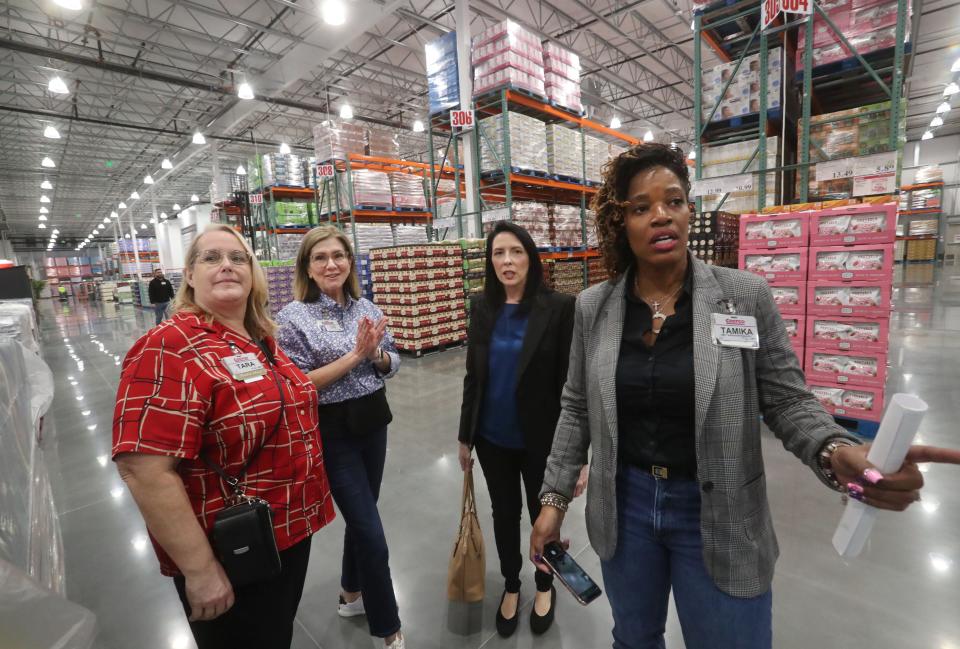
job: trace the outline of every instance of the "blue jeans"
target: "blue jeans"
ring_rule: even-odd
[[[169,305],[169,301],[167,302],[153,303],[153,307],[155,318],[155,325],[159,325],[167,316],[167,310]]]
[[[617,480],[618,540],[614,557],[601,563],[605,586],[614,617],[613,649],[663,649],[669,594],[672,587],[686,649],[770,649],[772,644],[772,595],[770,591],[756,598],[737,598],[720,591],[705,568],[700,527],[700,499],[698,482],[682,480],[660,480],[638,469],[621,467]]]
[[[361,592],[371,635],[385,638],[399,631],[401,625],[389,565],[389,552],[377,505],[385,461],[387,442],[387,428],[366,435],[345,433],[323,435],[324,463],[333,497],[346,523],[342,564],[341,586],[345,592]]]

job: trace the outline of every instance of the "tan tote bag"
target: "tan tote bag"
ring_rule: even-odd
[[[474,602],[480,601],[484,598],[485,588],[485,554],[483,538],[477,515],[474,491],[474,484],[472,470],[464,472],[464,479],[460,525],[458,536],[455,542],[448,569],[448,597],[451,601]]]

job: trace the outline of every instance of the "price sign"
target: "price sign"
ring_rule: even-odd
[[[783,12],[809,15],[813,11],[812,0],[762,0],[761,5],[761,15],[762,29],[765,30],[769,27],[780,13]]]
[[[896,190],[896,177],[894,173],[889,173],[880,175],[855,177],[852,196],[865,196],[881,194],[893,194]]]
[[[474,110],[451,110],[450,115],[451,127],[465,130],[474,128]]]
[[[333,164],[317,164],[317,175],[318,179],[329,178],[333,178],[335,175],[335,168]]]
[[[250,203],[252,205],[258,205],[263,203],[263,195],[260,193],[253,193],[249,195]]]
[[[690,198],[697,197],[719,195],[725,193],[724,188],[724,179],[720,178],[709,178],[711,179],[694,180],[691,184]]]
[[[754,180],[752,174],[741,174],[743,175],[731,176],[726,179],[726,192],[733,193],[752,192],[754,189]]]
[[[779,14],[781,11],[781,7],[780,0],[762,0],[761,6],[762,10],[762,14],[761,18],[762,24],[762,29],[766,30]]]
[[[455,227],[455,222],[453,217],[445,217],[441,218],[434,219],[433,224],[434,229],[441,230],[439,229],[450,228]]]
[[[839,160],[817,163],[815,167],[815,180],[819,182],[844,179],[853,177],[854,173],[854,162],[852,158]]]
[[[895,173],[897,166],[897,156],[896,152],[887,152],[854,159],[854,176],[870,176],[882,174]]]

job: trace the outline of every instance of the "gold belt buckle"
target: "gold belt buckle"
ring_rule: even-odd
[[[666,467],[655,465],[651,465],[651,471],[652,475],[660,479],[668,479],[668,468]]]

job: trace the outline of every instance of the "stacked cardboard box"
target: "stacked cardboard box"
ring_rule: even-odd
[[[394,208],[408,208],[420,210],[427,210],[427,203],[424,188],[424,182],[422,176],[403,172],[388,172],[389,180],[392,196],[392,201]]]
[[[456,32],[451,31],[425,45],[425,62],[427,75],[429,110],[431,116],[447,111],[459,105],[459,76],[457,60]]]
[[[825,0],[820,6],[837,28],[860,56],[891,47],[895,45],[898,4],[897,0]],[[818,13],[814,20],[813,67],[819,66],[854,57],[854,51],[845,46],[837,34]],[[797,69],[802,69],[802,59],[806,42],[806,30],[800,29],[796,53]],[[908,39],[911,31],[909,2],[905,34]]]
[[[288,260],[276,261],[262,260],[261,265],[267,278],[268,296],[268,304],[271,316],[275,317],[279,311],[293,300],[293,283],[295,271],[295,262],[292,258]]]
[[[474,95],[478,96],[497,88],[509,86],[526,90],[541,97],[545,95],[543,46],[537,36],[515,21],[505,20],[493,25],[476,36],[472,41],[471,60],[474,70]]]
[[[545,75],[545,86],[547,98],[566,108],[578,112],[582,111],[580,76],[581,69],[578,55],[551,42],[546,42],[543,47]]]
[[[509,166],[519,168],[523,171],[548,172],[547,153],[546,124],[538,119],[509,110],[506,117],[508,125],[505,129],[503,115],[495,115],[479,120],[478,126],[481,130],[480,147],[480,173],[502,170],[505,160],[504,142],[509,140],[510,158],[508,162]]]
[[[483,291],[485,279],[485,239],[462,239],[460,241],[463,257],[464,285],[464,295],[467,300]]]
[[[760,161],[755,157],[744,173],[744,167],[757,149],[757,139],[729,144],[702,147],[702,178],[706,179],[757,171],[760,169]],[[758,210],[758,189],[752,191],[731,193],[723,204],[722,209],[736,214],[747,213]],[[766,169],[775,169],[778,165],[779,137],[768,137],[767,142],[767,150]],[[766,175],[766,187],[765,202],[771,205],[776,203],[776,184],[777,174],[769,171]],[[707,195],[702,197],[702,211],[712,211],[718,209],[722,195]],[[760,176],[754,175],[755,184]]]
[[[702,119],[708,119],[714,107],[719,103],[717,110],[713,114],[712,122],[759,112],[760,106],[760,59],[758,53],[745,57],[734,77],[734,70],[738,61],[724,63],[702,72]],[[782,74],[783,66],[781,48],[774,48],[768,53],[767,86],[767,109],[779,108],[781,104]],[[721,98],[724,87],[732,76],[733,80]]]
[[[579,206],[554,204],[550,212],[551,236],[552,245],[560,247],[583,247],[583,236],[581,218],[581,210]]]
[[[324,162],[335,159],[340,160],[346,159],[350,154],[365,154],[367,145],[367,132],[363,127],[345,121],[341,122],[326,120],[314,126],[313,133],[315,154],[318,161]]]
[[[579,180],[583,178],[583,141],[579,132],[573,129],[556,124],[547,124],[546,129],[546,148],[548,173]]]
[[[600,257],[594,257],[587,260],[587,272],[588,276],[587,281],[589,287],[607,280],[608,278],[608,274],[602,258]]]
[[[443,243],[373,249],[370,253],[373,287],[378,304],[388,319],[388,326],[399,350],[417,352],[465,340],[466,334],[466,316],[464,302],[463,258],[460,245]]]
[[[367,130],[367,147],[366,151],[368,155],[383,158],[396,159],[400,159],[400,150],[399,139],[396,133],[379,129],[371,128]]]
[[[580,260],[547,260],[544,264],[546,284],[555,291],[575,295],[579,294],[584,289],[584,262]]]
[[[303,160],[298,154],[264,154],[256,156],[248,162],[249,185],[253,190],[273,186],[302,188],[306,186],[304,175]]]

